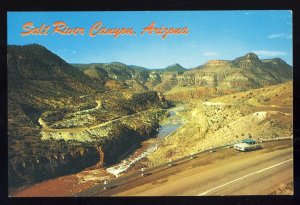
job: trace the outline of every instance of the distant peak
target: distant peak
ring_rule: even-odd
[[[173,64],[167,67],[174,67],[174,66],[178,67],[182,67],[180,64],[177,63]]]
[[[259,59],[257,55],[255,53],[249,52],[251,53],[247,53],[244,57],[243,55],[243,58],[251,60],[255,59]]]
[[[170,67],[174,67],[174,66],[178,67],[182,67],[179,63],[176,63],[172,64],[166,67],[166,68]]]
[[[109,64],[116,65],[125,65],[128,66],[126,64],[119,62],[112,62]]]
[[[261,62],[261,61],[255,53],[249,52],[251,53],[248,53],[245,55],[235,59],[235,61],[240,61],[238,62],[243,61],[251,62],[249,61],[254,62]]]
[[[283,59],[279,58],[272,58],[270,59],[263,59],[262,61],[266,63],[269,63],[281,65],[288,65],[287,62],[286,63]]]
[[[276,62],[286,64],[286,63],[283,59],[279,58],[273,58],[272,60]]]
[[[39,44],[34,43],[32,44],[25,45],[22,47],[33,47],[46,49],[49,50],[47,48]]]
[[[31,49],[32,48],[36,48],[48,50],[47,48],[39,44],[33,43],[34,44],[20,45],[8,45],[9,48],[22,48],[26,49],[27,48]]]
[[[173,64],[169,66],[164,69],[166,71],[176,71],[179,72],[187,70],[179,64],[178,63],[174,63],[176,64]]]
[[[232,61],[242,68],[246,68],[249,69],[251,68],[256,69],[263,66],[263,63],[258,57],[255,53],[251,52],[243,56],[235,59],[236,60]]]

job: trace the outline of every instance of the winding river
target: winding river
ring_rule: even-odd
[[[183,106],[179,106],[174,108],[169,109],[169,113],[170,113],[169,117],[165,120],[163,122],[160,126],[160,127],[156,136],[157,140],[153,143],[147,146],[147,147],[142,153],[137,156],[130,155],[120,163],[107,168],[106,170],[110,173],[111,173],[117,177],[128,170],[131,167],[137,163],[137,162],[146,157],[150,154],[157,150],[159,146],[161,140],[166,137],[173,133],[183,124],[183,120],[181,116],[177,112],[180,111],[184,109],[184,107]]]

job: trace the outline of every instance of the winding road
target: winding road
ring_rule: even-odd
[[[84,127],[66,128],[53,128],[49,127],[45,121],[40,117],[38,121],[39,123],[42,127],[42,131],[47,132],[71,132],[71,133],[84,131],[85,130],[93,129],[105,126],[111,123],[126,119],[126,118],[133,117],[135,116],[149,111],[150,110],[146,110],[144,111],[143,111],[120,117],[112,120],[107,121],[102,123],[89,126]]]

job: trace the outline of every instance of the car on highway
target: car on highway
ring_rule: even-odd
[[[234,149],[245,152],[248,151],[250,151],[260,149],[262,148],[262,145],[256,142],[255,140],[251,139],[245,139],[240,142],[241,143],[234,144]]]

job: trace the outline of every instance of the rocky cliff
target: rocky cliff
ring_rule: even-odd
[[[171,65],[163,69],[148,69],[136,66],[132,67],[127,66],[124,64],[118,64],[114,63],[108,64],[101,64],[102,66],[109,74],[104,76],[120,80],[131,79],[143,84],[149,89],[153,89],[164,93],[171,90],[174,86],[189,87],[209,87],[226,90],[242,91],[285,82],[291,80],[293,77],[292,67],[279,58],[261,60],[255,53],[249,53],[247,54],[230,61],[231,60],[211,60],[200,66],[190,69],[186,69],[178,64]],[[87,76],[94,72],[90,66],[83,67]],[[99,76],[98,74],[94,74],[94,76]]]
[[[185,86],[200,86],[215,87],[219,89],[230,89],[237,90],[241,91],[270,85],[282,83],[290,80],[293,78],[293,74],[292,67],[287,64],[281,59],[279,63],[277,59],[263,60],[265,61],[260,60],[256,54],[252,53],[249,53],[244,56],[237,58],[232,61],[216,60],[212,60],[201,66],[193,69],[186,72],[181,76],[177,77],[179,84]]]
[[[94,66],[88,71],[75,68],[44,47],[35,44],[26,46],[8,46],[7,60],[8,76],[8,161],[9,188],[14,188],[47,179],[79,171],[95,164],[100,160],[98,148],[101,147],[105,155],[104,162],[108,164],[115,163],[130,149],[149,137],[153,137],[158,127],[158,122],[163,113],[160,109],[168,106],[162,95],[154,91],[132,88],[122,80],[127,78],[113,79],[109,69]],[[114,63],[115,68],[121,68],[120,72],[115,71],[116,75],[123,72],[127,72],[127,67],[119,63]],[[128,72],[128,79],[132,77]],[[110,86],[106,85],[111,80]]]

